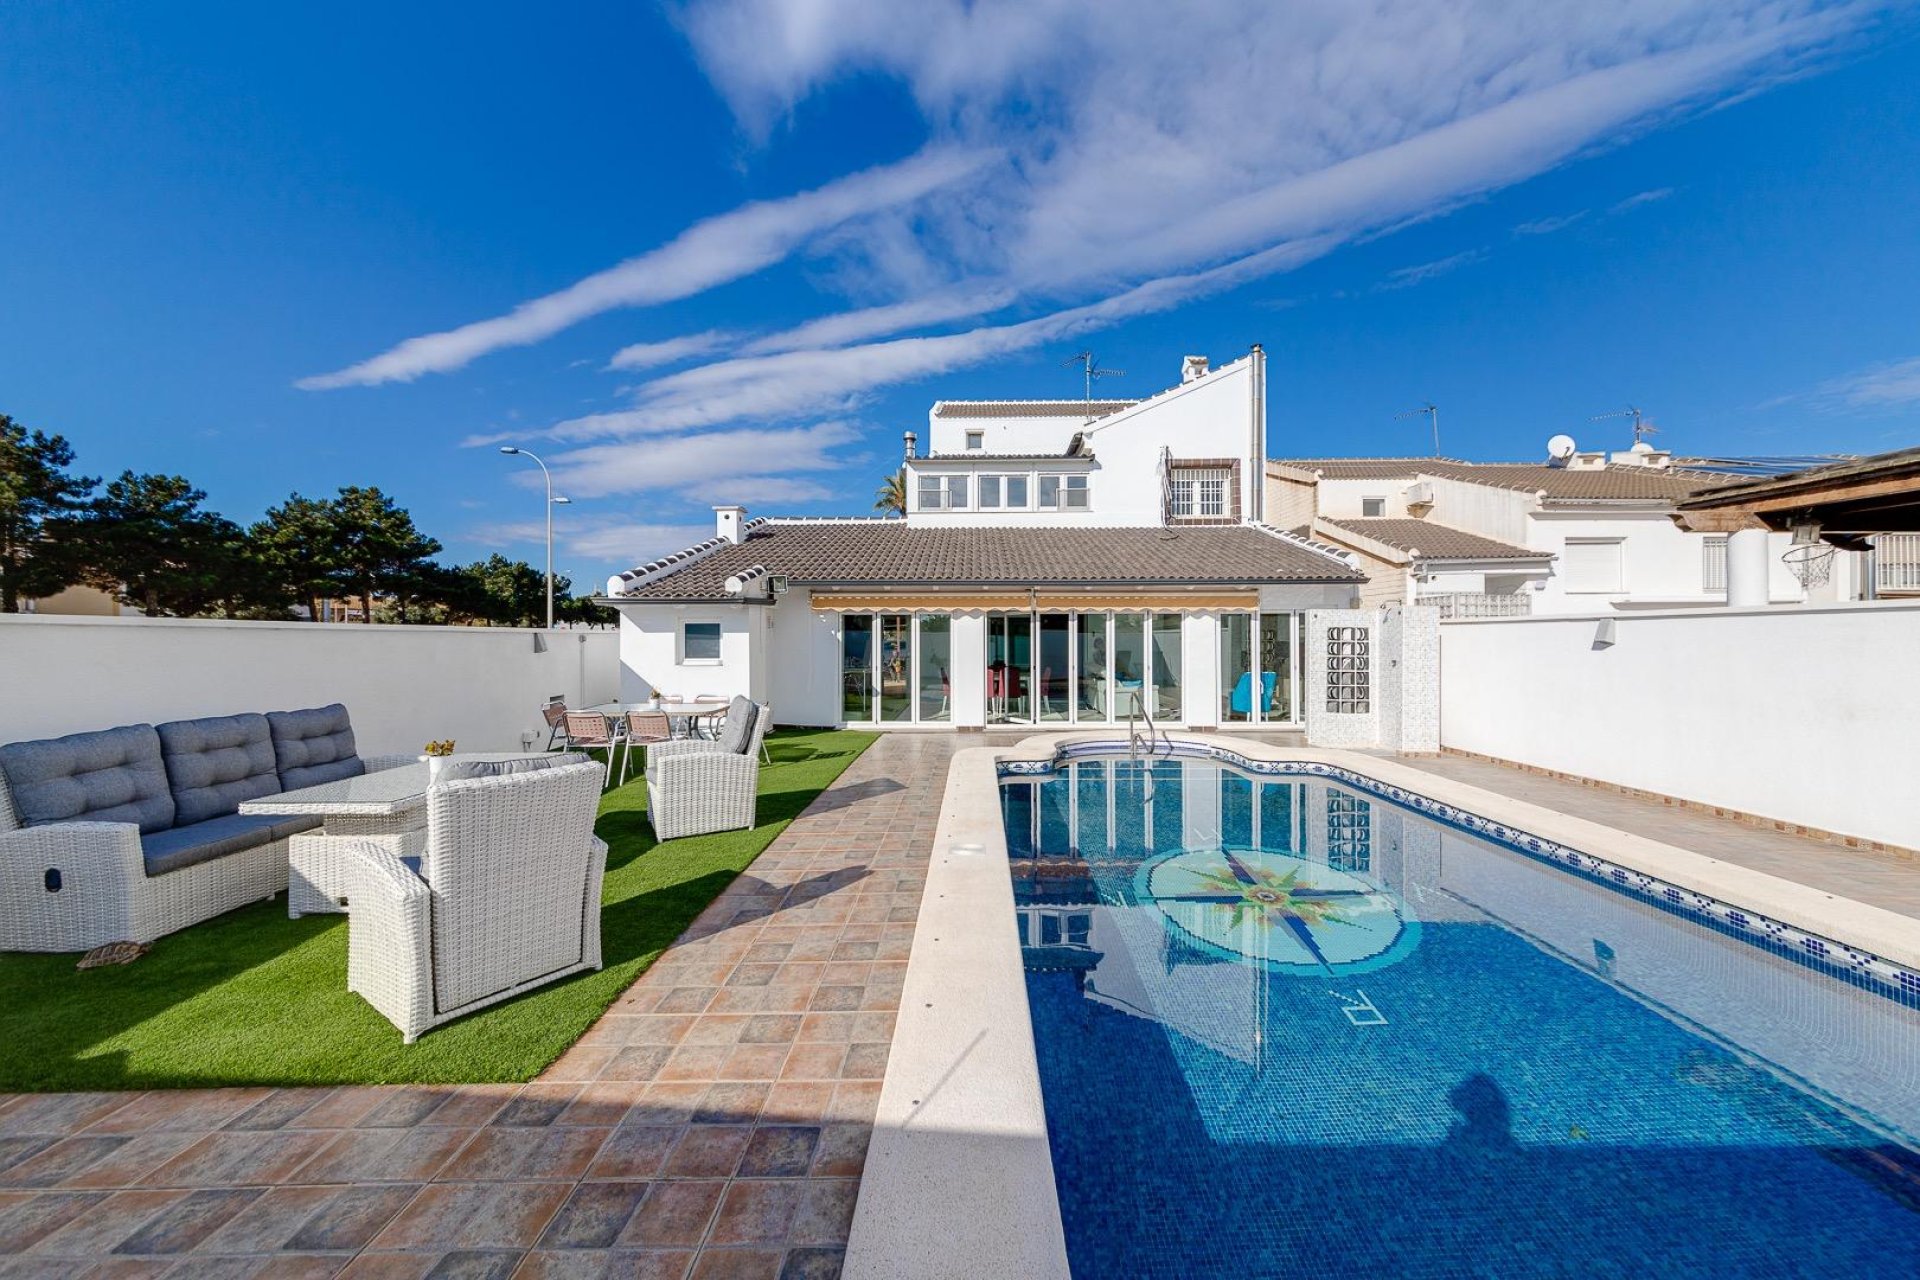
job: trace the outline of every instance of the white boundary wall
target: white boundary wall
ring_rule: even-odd
[[[563,695],[573,707],[611,700],[618,690],[618,635],[613,630],[544,632],[522,629],[0,615],[0,743],[39,738],[142,722],[302,708],[338,701],[348,706],[362,754],[417,753],[428,739],[455,739],[461,750],[520,750],[523,732],[548,737],[539,711],[550,695]],[[535,652],[536,636],[545,638],[547,652]]]
[[[1884,603],[1446,622],[1441,627],[1441,745],[1816,828],[1909,847],[1920,845],[1920,605]],[[1603,620],[1612,624],[1614,644],[1596,646]]]

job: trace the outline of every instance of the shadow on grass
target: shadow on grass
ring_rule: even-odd
[[[760,810],[755,828],[657,843],[644,817],[644,784],[637,780],[604,795],[596,830],[610,844],[602,914],[603,970],[574,976],[436,1029],[411,1046],[362,999],[345,991],[346,916],[286,918],[284,900],[256,904],[158,940],[149,956],[132,965],[76,973],[74,955],[0,954],[0,1089],[33,1090],[259,1084],[504,1081],[529,1079],[565,1050],[606,1008],[870,742],[873,734],[829,732],[794,734],[803,755],[762,768]]]

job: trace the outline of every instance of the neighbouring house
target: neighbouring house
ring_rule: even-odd
[[[1144,401],[938,401],[929,414],[927,452],[909,432],[903,465],[908,507],[904,518],[752,518],[739,506],[718,506],[715,537],[613,578],[602,601],[621,615],[622,696],[744,694],[771,704],[780,723],[979,728],[990,725],[1117,725],[1142,710],[1164,725],[1273,727],[1301,724],[1306,611],[1353,606],[1362,576],[1342,551],[1265,521],[1265,356],[1258,349],[1220,368],[1187,356],[1179,383]]]
[[[84,584],[75,584],[51,596],[25,601],[21,611],[46,616],[86,616],[103,617],[140,616],[141,610],[122,604],[117,593]]]
[[[1735,483],[1742,477],[1694,466],[1643,443],[1621,452],[1581,451],[1561,436],[1555,456],[1542,463],[1478,463],[1446,458],[1307,458],[1271,460],[1266,467],[1268,520],[1352,553],[1368,578],[1360,593],[1368,603],[1400,602],[1434,604],[1445,617],[1481,617],[1720,605],[1727,604],[1727,537],[1683,529],[1673,520],[1678,504],[1697,494]],[[1811,597],[1783,558],[1792,548],[1788,534],[1771,535],[1765,590],[1773,603],[1803,602]],[[1812,599],[1852,599],[1864,592],[1860,566],[1850,563],[1810,593]]]

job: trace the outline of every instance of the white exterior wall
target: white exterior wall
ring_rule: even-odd
[[[1920,682],[1914,678],[1920,647],[1920,603],[1886,603],[1605,615],[1615,629],[1612,646],[1594,648],[1599,616],[1449,622],[1442,625],[1442,745],[1903,847],[1920,847],[1920,789],[1914,785],[1913,725],[1920,722]]]
[[[738,604],[621,606],[619,697],[624,701],[638,701],[657,691],[683,698],[709,694],[754,697],[752,678],[755,621],[747,616],[759,609]],[[721,659],[717,662],[683,662],[681,628],[686,622],[717,622],[721,624]]]
[[[1265,440],[1260,440],[1256,359],[1250,356],[1090,425],[1075,419],[931,419],[932,453],[963,453],[965,432],[978,429],[986,433],[984,453],[1063,453],[1075,433],[1085,431],[1095,460],[1090,471],[1090,504],[1087,510],[919,510],[917,474],[953,471],[1078,471],[1088,464],[1063,458],[1048,462],[1002,459],[920,459],[907,462],[909,519],[913,524],[1141,526],[1162,524],[1160,454],[1163,447],[1171,448],[1176,458],[1231,458],[1240,460],[1242,518],[1256,518],[1263,505]],[[977,502],[977,485],[969,496]]]
[[[1716,606],[1724,603],[1724,592],[1707,593],[1704,588],[1704,546],[1708,535],[1681,531],[1667,512],[1658,510],[1620,511],[1597,513],[1590,509],[1575,514],[1543,509],[1529,518],[1528,547],[1564,557],[1565,542],[1571,538],[1622,539],[1623,593],[1612,595],[1567,592],[1563,557],[1534,599],[1534,613],[1582,613],[1619,604]],[[1772,603],[1795,603],[1805,598],[1801,588],[1778,557],[1791,546],[1788,534],[1769,534],[1769,587]]]
[[[523,750],[523,733],[548,739],[539,709],[555,694],[577,707],[608,701],[617,690],[619,639],[612,630],[581,631],[54,616],[0,615],[0,742],[37,739],[137,723],[292,709],[342,702],[350,711],[361,754],[418,753],[427,740],[453,738],[462,752]],[[535,652],[535,637],[545,639],[546,652]]]
[[[1323,479],[1318,482],[1318,515],[1332,519],[1363,518],[1363,498],[1385,498],[1384,518],[1409,518],[1404,492],[1413,481],[1409,478],[1375,479]]]
[[[766,700],[773,706],[775,723],[818,726],[840,723],[840,614],[812,609],[806,592],[796,590],[778,599],[765,613]]]

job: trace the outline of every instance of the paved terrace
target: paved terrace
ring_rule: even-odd
[[[887,735],[848,769],[542,1079],[531,1084],[0,1096],[0,1276],[175,1277],[831,1277],[838,1274],[890,1041],[948,762],[955,749],[1016,739],[1010,736]],[[1406,760],[1409,764],[1907,911],[1920,909],[1920,862],[1858,853],[1468,760]]]

